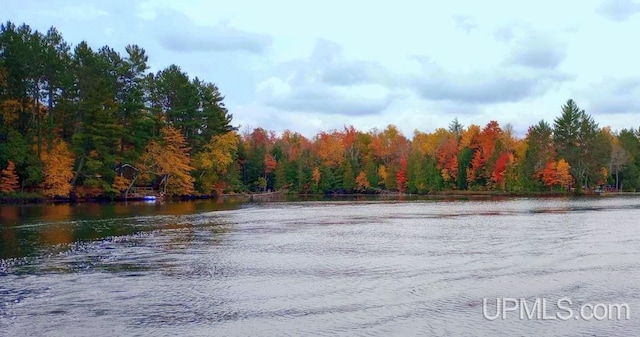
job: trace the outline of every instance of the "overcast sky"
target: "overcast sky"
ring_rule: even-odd
[[[363,130],[395,124],[409,137],[414,130],[430,131],[445,126],[456,116],[465,126],[474,123],[483,125],[493,118],[502,124],[511,123],[521,136],[530,125],[542,119],[552,122],[567,99],[572,98],[602,125],[609,125],[615,130],[640,124],[640,49],[637,44],[640,27],[640,4],[631,0],[527,1],[421,1],[279,1],[231,0],[227,1],[99,0],[73,1],[51,0],[2,0],[0,20],[29,24],[32,28],[44,31],[51,26],[58,28],[68,42],[74,45],[85,39],[93,48],[108,45],[123,52],[126,44],[138,44],[147,50],[152,72],[176,64],[189,74],[217,84],[223,94],[236,124],[243,128],[259,126],[276,131],[291,129],[312,137],[316,132],[351,125]]]

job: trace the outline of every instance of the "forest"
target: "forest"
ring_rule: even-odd
[[[444,191],[551,192],[586,193],[602,187],[623,191],[637,191],[640,186],[640,129],[613,130],[601,126],[574,101],[559,102],[558,116],[552,121],[542,121],[530,127],[524,138],[515,137],[512,126],[489,120],[486,125],[461,125],[454,117],[448,127],[425,132],[417,130],[411,135],[404,135],[393,125],[367,131],[357,130],[352,126],[321,132],[310,139],[289,129],[279,134],[260,128],[240,132],[224,103],[224,97],[217,86],[198,77],[192,78],[175,65],[150,73],[146,51],[138,45],[126,45],[122,54],[108,45],[94,51],[85,41],[72,47],[54,27],[43,33],[8,21],[0,26],[0,194],[6,198],[94,198],[113,199],[128,193],[136,186],[151,186],[167,195],[191,197],[266,191],[284,191],[294,193],[404,193],[429,194]]]

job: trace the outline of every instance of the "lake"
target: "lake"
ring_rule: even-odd
[[[236,203],[208,202],[0,206],[0,336],[490,336],[633,336],[640,331],[640,197],[602,197],[541,199],[519,198],[468,200],[406,200],[328,199],[319,201]],[[602,317],[616,303],[629,307],[630,317]],[[537,315],[521,318],[522,308],[528,309],[538,301]],[[579,312],[586,305],[600,309],[587,316]],[[569,313],[568,306],[574,315],[559,318],[558,313]],[[500,311],[500,303],[516,309]],[[563,299],[564,312],[556,305]]]

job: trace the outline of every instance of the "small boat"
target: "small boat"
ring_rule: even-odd
[[[154,201],[156,200],[156,196],[150,195],[146,195],[148,196],[144,196],[143,199],[143,200],[148,201]]]

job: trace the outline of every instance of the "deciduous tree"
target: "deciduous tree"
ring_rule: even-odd
[[[145,174],[153,174],[157,176],[164,177],[163,191],[166,193],[177,195],[185,195],[193,193],[194,185],[193,187],[194,180],[190,173],[194,169],[191,165],[191,160],[185,138],[179,130],[170,125],[161,130],[161,134],[162,138],[159,142],[153,141],[148,145],[141,159],[141,171]]]
[[[16,171],[14,162],[8,161],[7,167],[0,172],[0,192],[7,193],[12,193],[19,189],[19,180]]]
[[[370,184],[367,178],[367,174],[363,171],[362,172],[361,170],[356,179],[356,186],[358,191],[365,191],[370,188]]]
[[[51,152],[43,152],[44,170],[44,176],[43,189],[42,191],[45,196],[53,197],[57,196],[62,197],[68,197],[72,189],[72,186],[70,182],[74,175],[73,168],[74,158],[66,143],[60,140],[53,144]]]

